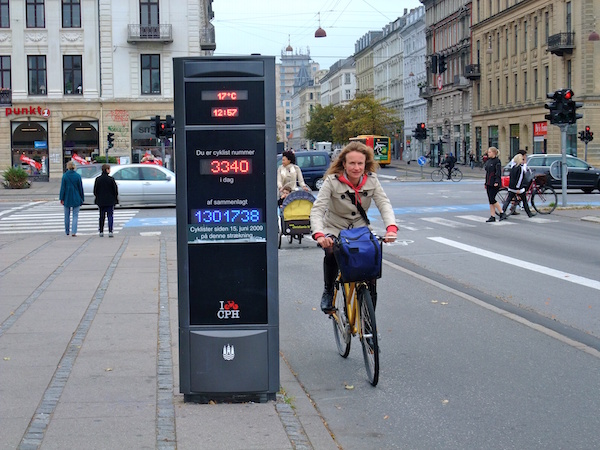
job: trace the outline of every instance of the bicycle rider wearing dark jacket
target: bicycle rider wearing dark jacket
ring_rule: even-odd
[[[454,167],[456,162],[456,158],[450,153],[449,155],[448,153],[444,161],[445,166],[448,171],[448,180],[452,179],[451,178],[451,174],[452,170]]]
[[[524,181],[525,169],[523,165],[523,157],[521,154],[517,154],[514,158],[515,165],[511,168],[508,191],[508,195],[502,208],[504,212],[512,200],[518,195],[522,201],[524,209],[529,217],[533,217],[535,214],[531,212],[527,201],[526,190]],[[506,214],[502,213],[500,220],[503,220],[507,218]]]

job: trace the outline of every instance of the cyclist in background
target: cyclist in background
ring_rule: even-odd
[[[333,236],[338,236],[342,229],[369,225],[362,216],[357,207],[359,203],[366,212],[373,200],[379,210],[386,229],[384,242],[392,242],[397,238],[397,228],[393,208],[378,179],[374,172],[378,166],[374,159],[373,150],[359,142],[352,142],[344,148],[325,174],[325,180],[312,207],[310,218],[312,236],[325,251],[323,263],[324,279],[324,289],[321,301],[321,310],[327,314],[331,314],[335,282],[338,272],[338,267],[333,252]],[[369,283],[374,307],[377,299],[375,279]]]
[[[507,218],[506,212],[508,206],[513,199],[518,195],[523,203],[523,206],[527,214],[531,218],[536,214],[530,211],[526,196],[525,177],[526,170],[523,166],[523,155],[517,154],[514,159],[515,164],[511,170],[507,197],[502,208],[504,212],[500,217],[500,221]]]
[[[453,168],[454,168],[456,161],[456,159],[451,152],[450,154],[446,154],[446,158],[444,160],[445,167],[448,171],[448,180],[451,180],[451,174]]]
[[[527,167],[527,150],[519,149],[516,153],[522,155],[523,159],[523,166],[524,174],[526,174],[531,171]],[[517,199],[514,199],[511,205],[510,210],[510,214],[507,213],[507,215],[517,215],[521,214],[517,210],[518,203]],[[528,178],[529,178],[528,182],[523,185],[526,191],[529,187],[533,178],[530,173],[529,174]],[[516,164],[514,156],[507,166],[508,169],[512,169]]]

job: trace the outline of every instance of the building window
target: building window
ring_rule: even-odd
[[[567,86],[568,88],[572,88],[572,61],[570,60],[568,60],[566,66],[567,64],[566,71],[566,78]]]
[[[11,89],[11,56],[0,56],[0,88]]]
[[[81,28],[81,9],[80,0],[62,0],[62,28]]]
[[[82,87],[82,57],[79,55],[65,55],[63,58],[63,72],[64,94],[69,95],[82,95],[83,88]]]
[[[534,18],[534,48],[537,48],[538,46],[538,18],[536,15]]]
[[[141,88],[142,94],[161,94],[160,83],[160,55],[141,55]]]
[[[39,55],[27,57],[28,63],[28,91],[29,95],[46,95],[47,90],[46,79],[46,57]]]
[[[26,0],[26,18],[27,28],[45,28],[45,15],[44,0]]]
[[[523,101],[527,101],[528,97],[528,75],[527,71],[525,71],[523,72],[524,80],[524,94]]]
[[[345,75],[345,79],[344,84],[350,84],[351,82],[351,75],[350,73],[346,73]]]
[[[505,98],[505,102],[508,106],[509,100],[509,79],[507,75],[505,78],[505,85],[506,93]]]
[[[517,104],[518,100],[518,74],[514,74],[514,83],[515,87],[514,94],[514,103]]]
[[[515,23],[514,30],[514,55],[516,56],[518,53],[518,28],[516,24]]]
[[[502,104],[501,103],[500,97],[501,99],[500,90],[500,78],[497,78],[496,80],[497,86],[497,90],[496,88],[497,94],[498,104]]]
[[[527,38],[528,40],[528,22],[526,21],[524,21],[524,26],[523,24],[524,32],[524,43],[523,48],[524,46],[524,51],[527,51],[528,47]]]
[[[534,69],[534,100],[536,100],[539,98],[538,81],[538,69]]]
[[[547,44],[550,32],[549,16],[549,12],[545,12],[545,41],[544,39],[545,44]]]
[[[0,0],[0,28],[10,28],[9,0]]]
[[[571,2],[567,2],[566,5],[566,31],[571,33],[572,29],[572,15]]]
[[[345,90],[345,100],[351,100],[351,90]]]
[[[158,0],[140,0],[140,24],[143,26],[158,26],[160,22],[159,21],[159,7]]]
[[[545,66],[544,71],[545,69],[545,91],[546,93],[550,92],[549,87],[549,66]]]

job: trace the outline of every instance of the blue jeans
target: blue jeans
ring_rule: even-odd
[[[78,217],[80,206],[70,207],[64,206],[64,214],[65,232],[68,236],[70,233],[70,222],[71,208],[73,212],[72,230],[72,234],[76,234],[77,232]]]

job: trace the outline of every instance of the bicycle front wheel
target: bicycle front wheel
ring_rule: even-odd
[[[500,188],[495,198],[497,202],[501,205],[503,205],[506,200],[508,196],[508,192],[507,188]]]
[[[333,325],[334,336],[337,348],[340,355],[345,358],[347,357],[350,351],[351,337],[345,298],[344,286],[340,279],[338,278],[334,292],[334,300],[333,304],[335,311],[330,317],[331,317]]]
[[[441,169],[437,169],[431,173],[431,177],[432,181],[439,182],[441,182],[444,176],[444,175]]]
[[[375,317],[375,312],[372,301],[371,295],[368,288],[363,285],[358,292],[358,297],[360,308],[360,319],[361,331],[360,338],[362,346],[364,361],[368,378],[371,385],[376,386],[379,378],[379,355],[378,338]]]
[[[463,176],[462,172],[457,168],[453,168],[451,172],[451,177],[452,181],[457,182],[461,181],[463,177]]]
[[[532,205],[537,212],[541,214],[550,214],[556,209],[558,201],[557,195],[555,191],[552,187],[542,187],[542,188],[535,190],[532,195],[531,201]]]

